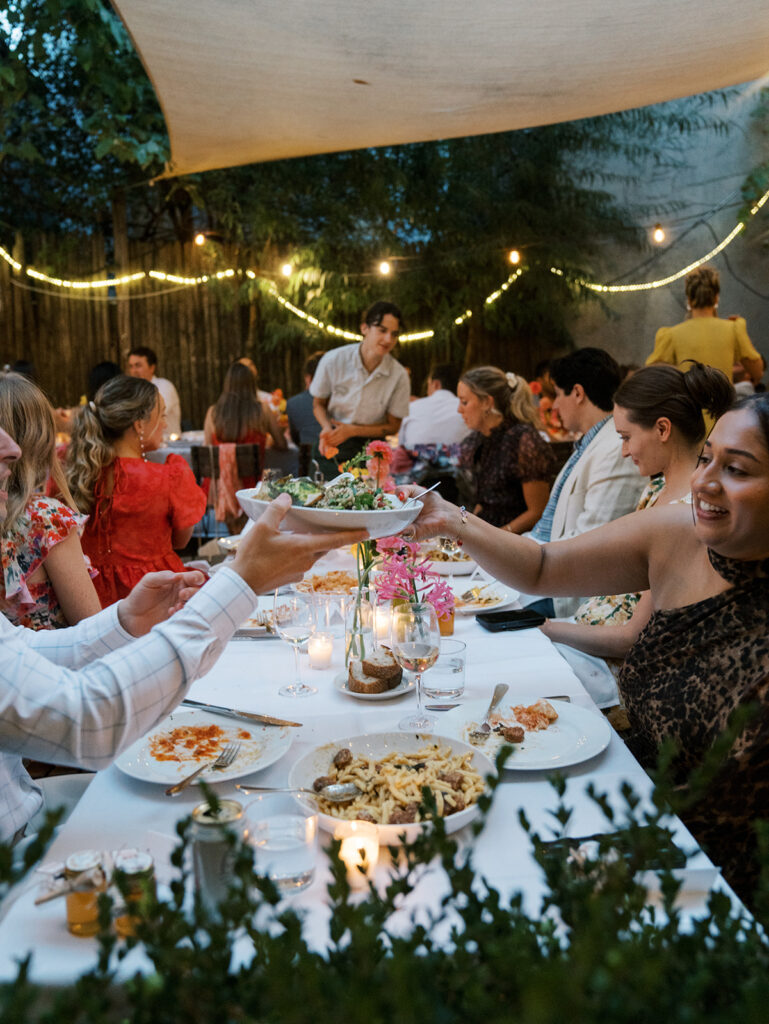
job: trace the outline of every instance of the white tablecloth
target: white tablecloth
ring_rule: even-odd
[[[301,700],[278,696],[278,689],[293,673],[293,652],[278,640],[232,641],[213,670],[192,687],[191,697],[304,722],[288,752],[275,764],[250,778],[255,784],[285,785],[290,766],[301,754],[320,743],[360,733],[393,729],[414,700],[413,693],[387,702],[363,702],[336,691],[332,680],[343,668],[342,640],[336,640],[332,669],[312,671],[303,657],[305,678],[318,687],[318,694]],[[155,858],[159,883],[169,880],[168,855],[175,842],[174,824],[200,801],[194,787],[175,799],[165,798],[162,787],[130,778],[113,766],[97,775],[54,843],[45,861],[61,860],[74,851],[86,848],[113,849],[132,845],[151,850]],[[487,698],[496,682],[508,682],[511,696],[525,700],[548,694],[569,694],[574,702],[600,714],[569,667],[539,630],[494,634],[485,633],[472,619],[457,618],[455,637],[468,643],[466,699]],[[520,808],[542,835],[552,835],[549,812],[558,800],[543,772],[506,771],[485,829],[475,842],[474,859],[477,871],[505,895],[522,888],[529,912],[536,913],[544,890],[540,872],[530,855],[529,842],[517,819]],[[65,925],[63,900],[35,907],[31,890],[17,900],[0,927],[0,979],[15,977],[17,958],[33,950],[32,977],[52,984],[70,981],[95,963],[95,942],[69,935]],[[648,796],[652,784],[615,733],[607,750],[591,760],[567,769],[568,785],[566,800],[574,809],[568,829],[573,836],[606,830],[606,821],[583,790],[592,781],[618,807],[625,807],[619,789],[628,779],[640,795]],[[316,879],[305,892],[291,898],[294,904],[310,910],[306,926],[309,940],[322,947],[326,927],[325,882],[328,876],[325,855],[320,855]],[[433,904],[442,887],[440,876],[428,873],[415,896],[426,905]],[[690,865],[705,890],[714,882],[715,871],[701,852]],[[144,965],[141,953],[136,950],[119,969],[125,976]],[[685,850],[696,847],[689,833],[677,823],[677,841]],[[216,786],[221,797],[239,796],[233,781]],[[694,891],[687,897],[694,908],[703,907],[704,893]],[[459,834],[464,843],[472,842],[469,828]],[[386,879],[386,867],[380,862],[379,877]]]

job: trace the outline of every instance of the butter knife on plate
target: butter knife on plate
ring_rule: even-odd
[[[266,715],[233,709],[187,698],[181,702],[183,706],[189,707],[256,724],[295,727],[301,727],[302,723],[285,720]]]

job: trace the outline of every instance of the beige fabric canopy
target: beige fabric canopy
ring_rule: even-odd
[[[769,5],[766,0],[576,0],[194,0],[117,0],[116,4],[158,93],[171,139],[169,173],[176,174],[324,152],[494,132],[585,117],[666,100],[759,78],[769,70]]]

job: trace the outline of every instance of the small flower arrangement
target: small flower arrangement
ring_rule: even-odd
[[[379,539],[376,543],[377,550],[382,557],[382,563],[377,585],[378,595],[385,600],[399,599],[414,603],[426,602],[432,604],[439,619],[449,616],[454,608],[455,600],[453,592],[445,580],[428,568],[430,560],[422,558],[419,545],[396,535]]]

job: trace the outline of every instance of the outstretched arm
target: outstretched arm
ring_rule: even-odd
[[[653,609],[650,591],[644,591],[631,617],[627,622],[615,625],[591,625],[586,623],[561,621],[549,619],[540,627],[541,631],[553,641],[563,643],[576,649],[595,656],[624,659],[629,650],[650,618]]]

